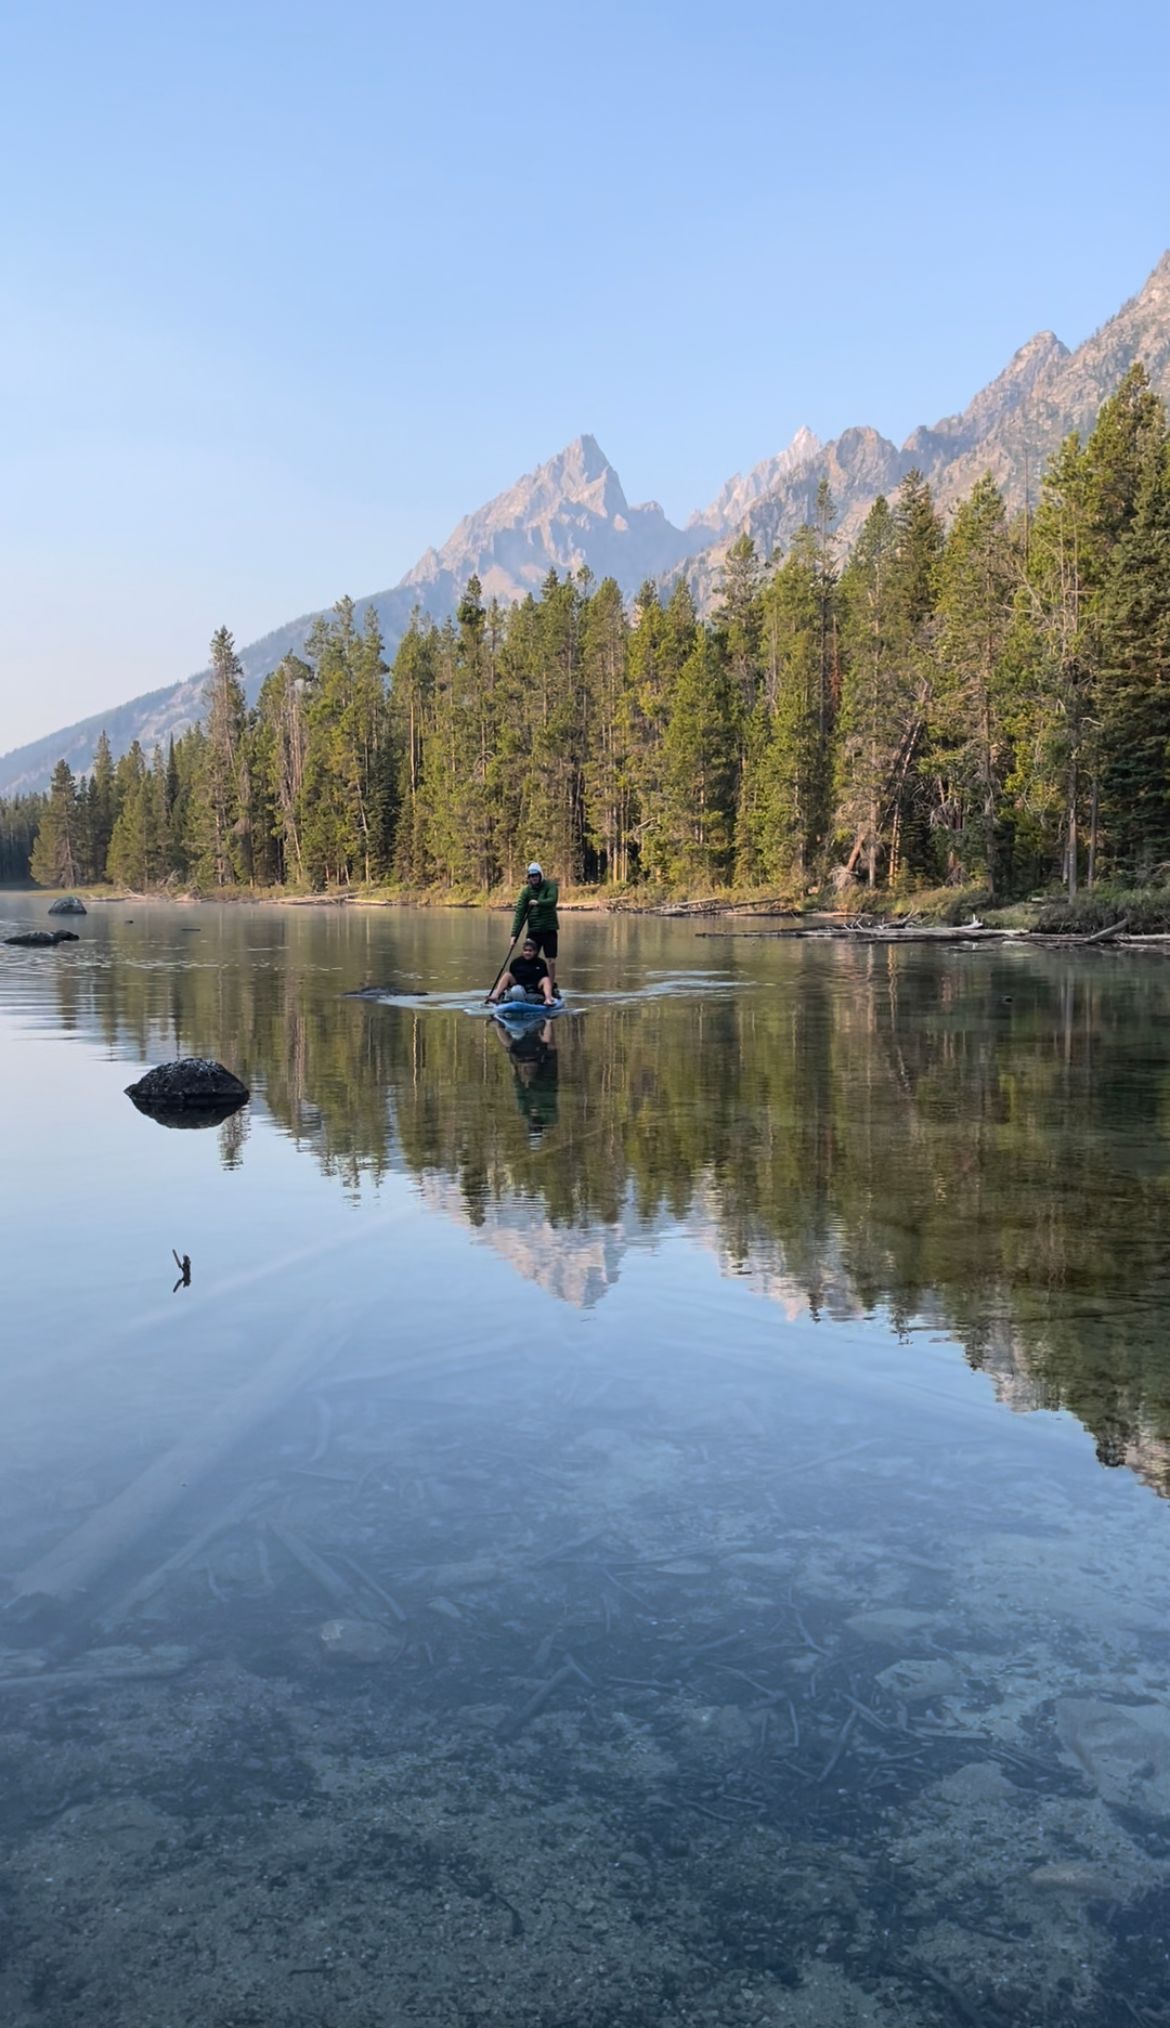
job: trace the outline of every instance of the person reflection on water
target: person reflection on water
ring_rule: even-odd
[[[536,937],[530,933],[526,938],[519,958],[514,958],[489,997],[492,1003],[499,1002],[505,995],[509,998],[524,1000],[534,997],[542,998],[550,1006],[554,1004],[553,985],[547,964],[539,954]]]
[[[544,1021],[536,1031],[510,1038],[498,1024],[494,1024],[511,1061],[515,1077],[517,1103],[530,1133],[535,1139],[557,1123],[559,1066],[552,1022]]]

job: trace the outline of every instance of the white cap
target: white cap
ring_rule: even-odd
[[[527,871],[529,876],[536,875],[542,877],[542,868],[539,863],[534,861],[528,865]]]

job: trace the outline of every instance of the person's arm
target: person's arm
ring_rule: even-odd
[[[519,935],[526,921],[531,901],[531,891],[526,887],[520,894],[517,902],[512,925],[512,941],[514,942]]]
[[[557,907],[559,895],[559,883],[554,880],[549,880],[544,883],[542,899],[555,911]]]

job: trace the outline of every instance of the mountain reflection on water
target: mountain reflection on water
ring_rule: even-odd
[[[398,1167],[416,1176],[427,1202],[472,1227],[524,1275],[574,1305],[600,1302],[628,1252],[676,1225],[771,1300],[841,1320],[883,1310],[900,1332],[929,1326],[954,1336],[1013,1409],[1068,1407],[1094,1435],[1103,1464],[1127,1463],[1161,1492],[1170,1492],[1170,1271],[1164,1239],[1170,1180],[1170,981],[1160,962],[987,950],[959,952],[696,937],[671,925],[640,926],[646,959],[630,960],[629,926],[574,923],[568,945],[588,960],[573,1014],[512,1046],[494,1024],[448,1003],[453,974],[473,981],[496,925],[476,920],[469,955],[448,922],[437,939],[444,996],[413,1001],[435,940],[430,922],[357,922],[204,911],[201,948],[152,932],[99,920],[101,963],[72,951],[37,981],[61,1024],[143,1057],[197,1053],[220,1057],[254,1088],[278,1125],[356,1197]],[[385,997],[348,997],[366,967],[385,983]],[[240,1163],[244,1123],[224,1128],[224,1162]]]

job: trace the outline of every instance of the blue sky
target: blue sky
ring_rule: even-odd
[[[221,621],[243,642],[306,609],[385,587],[468,511],[585,429],[597,435],[634,500],[655,496],[679,520],[733,472],[780,448],[803,421],[825,436],[863,420],[896,437],[963,404],[1037,328],[1077,343],[1136,290],[1170,240],[1170,12],[1154,5],[908,5],[658,4],[396,8],[360,0],[86,5],[10,0],[0,22],[1,380],[5,438],[0,506],[0,749],[192,671]]]

